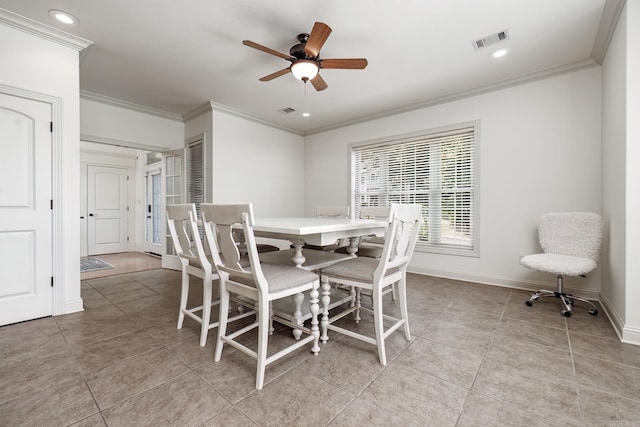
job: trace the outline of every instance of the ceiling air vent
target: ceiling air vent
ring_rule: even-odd
[[[482,38],[472,41],[472,44],[475,50],[477,50],[485,47],[509,39],[508,33],[508,29],[500,32],[486,36]]]
[[[288,108],[284,108],[278,111],[283,114],[287,114],[291,113],[295,111],[296,110],[290,107],[286,107]]]

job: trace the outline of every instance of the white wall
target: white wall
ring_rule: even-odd
[[[344,205],[348,200],[348,144],[472,121],[480,120],[480,219],[479,223],[481,256],[477,258],[421,253],[415,253],[411,265],[412,271],[486,283],[537,289],[542,284],[554,288],[555,277],[529,271],[519,265],[518,256],[539,251],[536,229],[537,219],[541,213],[551,211],[587,210],[600,213],[601,207],[601,117],[600,68],[594,67],[460,100],[308,136],[305,140],[305,212],[312,215],[317,205]],[[565,284],[568,291],[597,298],[601,283],[599,268],[586,279],[567,279]]]
[[[626,222],[626,132],[626,36],[627,28],[625,8],[620,18],[602,66],[602,163],[603,173],[602,180],[603,196],[602,203],[603,215],[608,225],[608,232],[605,236],[602,258],[603,279],[601,299],[620,334],[625,320],[626,269],[627,267],[626,244],[627,227]]]
[[[623,340],[640,344],[640,262],[640,224],[638,220],[640,216],[640,154],[640,5],[638,1],[627,1],[627,40],[626,47],[627,81],[626,116],[626,166],[627,176],[626,199],[627,239],[626,243],[627,267],[626,293],[625,300],[625,325],[623,333]]]
[[[134,110],[123,106],[119,106],[90,99],[82,98],[80,101],[81,115],[80,129],[83,141],[116,144],[131,147],[160,151],[169,150],[183,147],[184,137],[184,123],[180,120],[175,120]]]
[[[213,175],[212,201],[216,203],[253,202],[255,212],[257,216],[300,216],[304,214],[305,185],[304,187],[305,171],[304,140],[302,136],[250,120],[227,112],[213,109],[213,144],[212,153]]]
[[[55,98],[60,104],[54,107],[53,167],[54,227],[53,254],[54,281],[61,286],[54,289],[54,315],[82,310],[82,300],[80,296],[79,245],[79,154],[79,50],[91,43],[23,19],[1,11],[4,19],[18,24],[14,26],[0,25],[0,55],[3,59],[0,68],[0,84]],[[19,28],[29,28],[25,32]]]
[[[640,300],[640,266],[637,261],[640,257],[640,176],[640,120],[640,15],[640,5],[636,2],[627,2],[620,17],[603,65],[603,211],[610,224],[610,231],[605,247],[603,264],[604,270],[601,300],[613,322],[614,326],[624,342],[640,344],[640,310],[637,305]]]

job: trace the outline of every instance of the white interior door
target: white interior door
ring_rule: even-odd
[[[128,250],[127,231],[127,218],[128,214],[127,197],[127,169],[102,166],[89,165],[87,174],[88,246],[88,255],[125,252]]]
[[[8,95],[0,94],[0,147],[2,151],[0,158],[0,272],[0,326],[53,314],[52,262],[52,190],[51,185],[52,163],[51,105],[45,103]]]
[[[150,253],[162,255],[162,241],[163,231],[162,222],[164,219],[163,211],[162,178],[161,169],[158,168],[147,172],[146,179],[146,203],[145,212],[146,222],[145,245],[145,250]]]

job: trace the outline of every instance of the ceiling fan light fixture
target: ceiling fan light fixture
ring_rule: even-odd
[[[291,73],[298,79],[305,82],[311,80],[317,76],[319,69],[317,63],[313,61],[307,60],[299,60],[291,65]]]

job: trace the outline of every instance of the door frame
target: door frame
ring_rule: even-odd
[[[121,169],[126,169],[129,177],[127,184],[127,204],[130,208],[127,214],[127,231],[129,238],[127,249],[128,252],[137,251],[138,238],[136,221],[139,214],[136,208],[136,199],[137,191],[136,186],[140,176],[138,172],[137,157],[131,155],[127,156],[115,155],[108,153],[89,150],[84,150],[81,146],[80,151],[79,169],[80,171],[80,203],[79,207],[80,229],[80,257],[88,256],[88,198],[87,196],[88,166],[97,166]],[[93,142],[81,137],[81,142]]]

